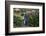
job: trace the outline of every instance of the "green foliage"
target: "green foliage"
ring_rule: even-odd
[[[26,15],[27,17],[28,15],[29,20],[26,20],[29,22],[27,23],[29,27],[38,27],[39,25],[39,10],[35,9],[26,9],[22,8],[23,9],[17,8],[21,10],[20,11],[16,11],[14,7],[14,14],[17,13],[21,13],[20,16],[18,16],[14,15],[13,18],[13,22],[14,26],[13,24],[14,27],[19,27],[26,26],[24,23],[24,19],[21,18],[25,17],[25,13]],[[31,13],[27,13],[28,11],[32,11]],[[35,10],[33,11],[31,10]]]
[[[36,27],[40,26],[39,25],[39,16],[35,15],[36,16],[33,15],[29,17],[29,26]]]
[[[21,27],[22,23],[22,21],[21,17],[18,17],[14,16],[14,27]]]
[[[23,12],[21,15],[22,16],[24,16]]]

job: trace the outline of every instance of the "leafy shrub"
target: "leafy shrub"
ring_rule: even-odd
[[[14,27],[21,27],[22,23],[22,21],[21,17],[18,17],[14,16]]]
[[[40,26],[39,25],[39,16],[35,15],[36,16],[33,15],[31,16],[29,16],[29,26],[36,27]]]

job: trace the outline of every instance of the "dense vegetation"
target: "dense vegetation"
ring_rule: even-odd
[[[38,27],[39,25],[39,16],[35,15],[34,17],[33,15],[29,17],[29,26]]]
[[[28,16],[29,20],[29,22],[27,19],[28,23],[28,27],[38,27],[39,25],[39,14],[37,10],[35,13],[30,13],[32,14]],[[13,16],[13,19],[14,23],[13,21],[14,27],[22,27],[23,26],[24,28],[24,22],[23,24],[24,20],[19,16]],[[22,15],[21,13],[21,16],[24,16],[24,12],[23,14],[21,10]],[[26,11],[25,10],[25,12],[26,12]],[[25,26],[26,26],[26,25],[25,24]]]

